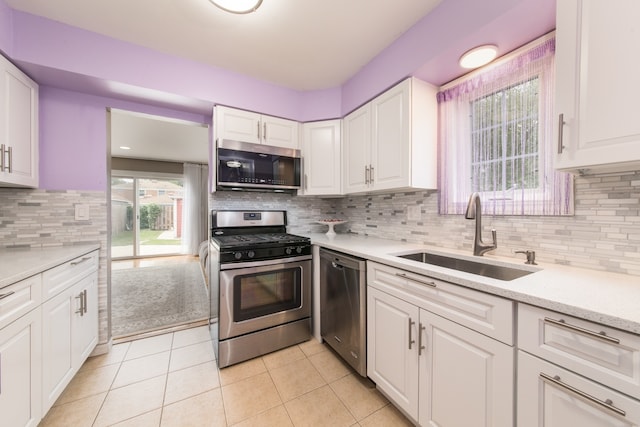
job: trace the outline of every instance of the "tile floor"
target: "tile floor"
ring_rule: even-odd
[[[41,423],[41,427],[125,426],[130,427],[163,426],[197,427],[206,426],[412,426],[376,389],[363,382],[327,346],[313,340],[236,365],[218,371],[207,327],[203,326],[114,345],[109,354],[89,358]]]

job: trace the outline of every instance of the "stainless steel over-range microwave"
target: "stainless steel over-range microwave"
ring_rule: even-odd
[[[241,190],[289,192],[299,189],[301,184],[301,154],[300,150],[229,140],[218,140],[216,148],[217,170],[217,180],[216,187],[220,190]]]

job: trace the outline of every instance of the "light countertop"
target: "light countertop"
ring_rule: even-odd
[[[0,249],[0,288],[4,287],[49,269],[73,259],[98,249],[101,247],[97,244],[91,244],[87,245],[61,246],[40,248]]]
[[[486,254],[482,257],[476,257],[465,251],[459,251],[424,245],[387,240],[352,234],[338,234],[332,237],[320,233],[308,234],[313,244],[357,256],[388,265],[517,301],[542,307],[630,332],[640,334],[640,277],[543,263],[533,266],[524,265],[524,256],[502,257]],[[417,250],[421,250],[444,255],[454,255],[459,258],[524,269],[535,270],[534,273],[509,281],[499,280],[400,258],[394,255],[409,253]]]

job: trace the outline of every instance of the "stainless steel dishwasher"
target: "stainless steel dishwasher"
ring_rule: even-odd
[[[329,345],[349,364],[362,376],[366,378],[366,286],[365,279],[366,267],[365,260],[326,249],[320,248],[320,287],[321,335],[324,341]]]

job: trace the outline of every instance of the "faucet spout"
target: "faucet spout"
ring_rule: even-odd
[[[473,247],[473,254],[477,256],[482,256],[484,253],[497,248],[497,234],[495,229],[492,230],[492,243],[487,244],[482,241],[482,224],[481,201],[478,193],[475,192],[471,194],[466,211],[465,216],[466,219],[475,219],[475,231]]]

